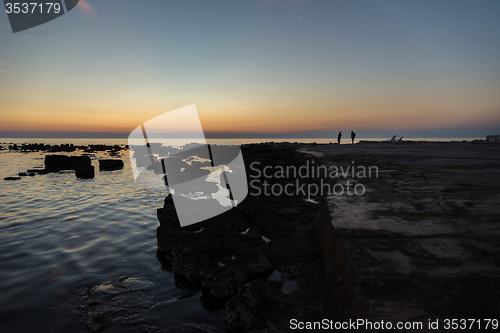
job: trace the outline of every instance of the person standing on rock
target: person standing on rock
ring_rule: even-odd
[[[354,141],[356,134],[352,131],[351,132],[351,136],[352,143],[353,145]]]
[[[340,144],[341,139],[342,135],[340,131],[338,135],[338,136],[337,140],[338,138],[338,144]]]

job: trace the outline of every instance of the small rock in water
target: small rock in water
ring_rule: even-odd
[[[102,171],[106,171],[119,170],[123,168],[124,164],[122,160],[120,159],[101,159],[103,160],[99,160],[99,169]]]
[[[22,178],[20,177],[5,177],[4,180],[19,180]]]
[[[89,179],[94,178],[95,175],[94,168],[92,165],[85,165],[87,166],[83,166],[75,168],[76,176],[78,178]]]
[[[97,285],[87,289],[87,301],[86,310],[88,315],[87,320],[87,327],[89,332],[100,332],[110,327],[113,332],[119,332],[143,331],[142,323],[140,319],[145,312],[154,305],[154,296],[155,294],[154,285],[151,281],[135,278],[121,277],[101,285]]]

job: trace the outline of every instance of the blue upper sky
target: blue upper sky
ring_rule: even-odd
[[[162,113],[196,103],[205,133],[217,136],[248,136],[273,134],[322,135],[353,130],[366,135],[396,131],[435,136],[482,136],[500,131],[500,1],[422,0],[417,1],[393,0],[347,1],[259,0],[239,1],[81,0],[78,8],[57,19],[35,28],[12,34],[6,13],[0,13],[0,109],[3,121],[0,125],[0,137],[32,132],[85,132],[126,134],[143,122]]]

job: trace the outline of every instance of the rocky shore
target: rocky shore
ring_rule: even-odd
[[[300,183],[289,177],[267,179],[271,188],[274,183],[288,184],[331,184],[363,184],[363,193],[319,193],[315,198],[319,203],[306,202],[302,196],[249,196],[236,210],[188,229],[175,228],[172,207],[168,201],[158,214],[161,225],[158,229],[158,247],[172,263],[173,269],[193,283],[199,283],[211,297],[226,297],[230,300],[222,307],[221,317],[228,331],[289,331],[292,317],[304,322],[320,321],[325,318],[343,321],[358,319],[422,324],[438,322],[438,331],[446,329],[446,319],[480,319],[499,318],[500,311],[500,265],[500,213],[496,207],[500,200],[499,179],[500,146],[494,145],[424,143],[415,146],[366,144],[349,146],[327,145],[259,145],[244,147],[243,152],[249,173],[249,180],[253,180],[251,162],[258,162],[261,168],[279,170],[278,166],[307,166],[311,171],[314,164],[326,166],[330,170],[351,166],[377,167],[377,175],[370,176],[348,172],[339,177],[309,173],[309,177],[300,177]],[[286,285],[297,288],[287,294]],[[370,331],[369,327],[359,327],[360,331]],[[314,275],[318,280],[303,280]]]
[[[173,270],[178,285],[203,291],[206,307],[219,314],[227,332],[279,332],[294,331],[291,320],[304,323],[342,323],[358,319],[378,323],[422,325],[415,330],[426,330],[432,321],[434,331],[446,331],[446,319],[466,319],[479,321],[500,317],[500,213],[496,207],[500,199],[499,145],[452,144],[384,145],[366,143],[361,145],[343,146],[336,145],[270,144],[242,146],[249,182],[258,179],[252,190],[260,187],[261,193],[250,195],[239,205],[223,214],[197,224],[180,228],[171,197],[166,197],[164,207],[158,209],[159,226],[157,230],[158,257],[165,269]],[[293,184],[291,192],[301,186],[352,185],[363,184],[363,193],[319,193],[304,195],[264,195],[263,181],[268,181],[268,186]],[[113,316],[112,309],[102,304],[117,304],[104,301],[87,314],[89,331],[113,331],[130,318]],[[89,289],[89,299],[93,299],[109,287],[112,291],[116,284],[139,283],[123,277],[106,287],[99,286]],[[282,167],[308,170],[303,176],[271,173]],[[357,171],[372,166],[377,167],[377,173],[364,177]],[[321,174],[312,170],[320,166],[343,172]],[[137,289],[127,287],[120,291],[136,293]],[[265,167],[273,176],[267,178],[262,171]],[[371,331],[370,327],[360,326],[357,331]],[[356,173],[344,171],[356,165]],[[125,311],[151,311],[129,309],[123,304]]]
[[[320,221],[320,232],[328,278],[337,302],[344,305],[336,310],[336,315],[345,319],[365,319],[373,322],[410,323],[422,323],[422,329],[429,329],[430,323],[437,324],[432,328],[434,332],[450,330],[452,321],[474,323],[466,328],[470,331],[484,330],[488,319],[500,319],[500,212],[498,205],[500,198],[500,145],[467,143],[455,144],[430,143],[411,145],[384,145],[367,143],[362,145],[304,147],[299,150],[329,168],[355,166],[378,166],[378,176],[364,177],[349,173],[345,180],[326,178],[325,182],[335,183],[351,181],[351,185],[362,183],[366,190],[364,195],[325,196],[324,218]]]

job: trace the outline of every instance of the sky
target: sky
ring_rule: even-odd
[[[361,137],[391,136],[395,134],[416,137],[484,137],[488,134],[500,134],[500,1],[426,0],[311,1],[297,0],[200,1],[128,0],[81,0],[77,8],[54,20],[29,30],[12,33],[6,12],[0,11],[0,137],[126,137],[136,127],[148,120],[169,111],[195,104],[206,136],[214,137],[323,137],[353,130]]]

